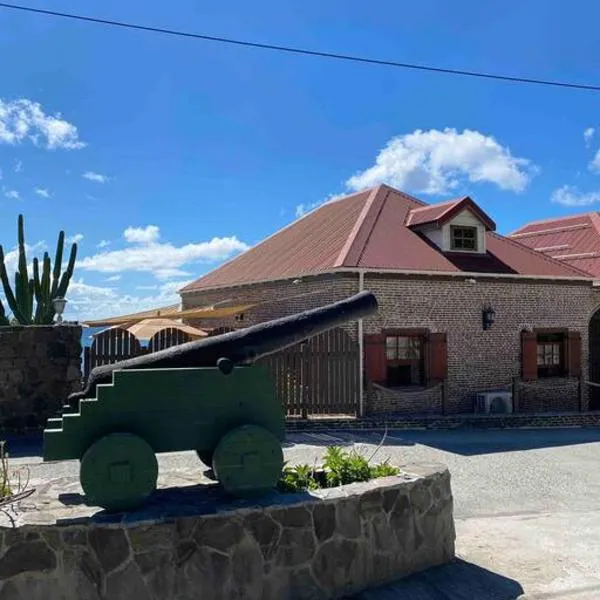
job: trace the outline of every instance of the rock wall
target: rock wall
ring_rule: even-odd
[[[68,394],[79,389],[81,384],[81,326],[62,325],[60,326],[23,326],[0,328],[0,429],[14,431],[43,427],[47,418],[55,413],[63,404]]]
[[[220,505],[211,514],[173,515],[174,501],[157,512],[162,517],[150,519],[150,509],[111,521],[104,516],[41,524],[41,516],[30,513],[28,523],[2,531],[0,562],[0,599],[5,600],[119,600],[256,599],[275,600],[340,598],[372,586],[389,582],[454,558],[455,534],[449,472],[442,467],[410,465],[398,476],[306,494],[290,495],[274,494],[274,499],[260,505],[243,502],[228,507]]]

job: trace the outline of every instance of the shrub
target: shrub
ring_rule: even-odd
[[[356,482],[361,482],[376,478],[399,474],[399,469],[391,465],[386,461],[375,465],[370,465],[368,460],[356,451],[346,452],[339,447],[332,446],[327,448],[322,470],[306,464],[293,467],[285,467],[278,485],[279,490],[285,492],[297,492],[317,489],[323,487],[329,488]]]

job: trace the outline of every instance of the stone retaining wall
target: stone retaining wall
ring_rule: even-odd
[[[388,416],[354,419],[355,418],[290,419],[286,420],[286,430],[291,431],[316,430],[376,430],[395,429],[413,430],[432,429],[436,430],[455,429],[485,429],[585,427],[596,428],[600,427],[600,411],[583,413],[508,414],[498,415],[463,415],[441,416],[403,417]]]
[[[44,427],[47,418],[54,415],[61,407],[69,394],[81,388],[81,327],[72,325],[55,326],[21,326],[0,328],[0,428],[9,431],[16,431]]]
[[[2,531],[0,562],[0,599],[5,600],[109,600],[266,599],[278,600],[339,598],[451,560],[454,556],[453,503],[448,470],[438,466],[411,465],[404,468],[403,475],[306,494],[274,494],[274,498],[260,505],[239,501],[231,506],[218,505],[211,514],[173,515],[173,501],[161,510],[172,514],[148,520],[157,507],[112,520],[105,515],[48,524],[34,523],[36,516],[31,513],[29,524]]]

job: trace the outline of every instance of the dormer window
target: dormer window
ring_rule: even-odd
[[[450,249],[460,251],[477,251],[477,228],[468,226],[453,226],[450,227]]]

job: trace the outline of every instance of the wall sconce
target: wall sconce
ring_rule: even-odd
[[[487,305],[483,307],[482,314],[483,330],[487,330],[491,327],[495,320],[495,312],[491,305]]]
[[[56,321],[57,324],[61,324],[63,320],[62,317],[67,301],[64,297],[57,297],[52,300],[53,307],[55,312],[57,316]]]

